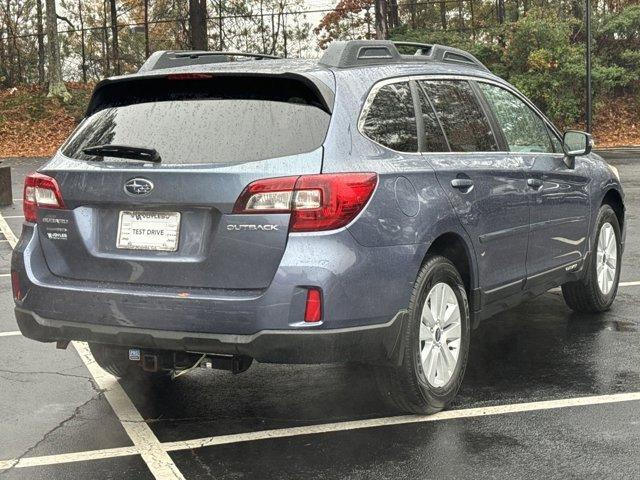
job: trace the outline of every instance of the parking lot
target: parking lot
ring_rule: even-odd
[[[9,270],[11,251],[22,225],[20,198],[24,176],[42,164],[42,160],[14,159],[3,162],[12,167],[14,205],[0,209],[0,469],[0,478],[118,478],[257,478],[525,478],[640,478],[640,244],[640,160],[623,153],[610,158],[620,171],[627,197],[627,241],[618,300],[607,314],[590,316],[571,313],[557,290],[484,322],[473,334],[467,374],[458,397],[450,409],[432,416],[397,416],[380,397],[367,368],[347,365],[297,366],[255,364],[244,374],[198,370],[172,381],[150,384],[119,382],[96,366],[84,344],[73,344],[65,351],[21,337],[14,319]]]

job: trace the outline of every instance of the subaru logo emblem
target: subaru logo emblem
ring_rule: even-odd
[[[135,196],[142,196],[147,195],[153,190],[154,186],[152,182],[148,180],[141,178],[133,178],[125,183],[124,188],[125,192],[130,195]]]

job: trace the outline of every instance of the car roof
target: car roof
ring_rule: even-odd
[[[436,74],[483,76],[498,80],[482,63],[469,53],[452,47],[408,42],[394,42],[382,40],[333,41],[320,59],[278,58],[270,55],[236,52],[176,51],[162,51],[153,53],[137,73],[112,78],[108,80],[153,76],[160,76],[200,72],[205,73],[214,73],[270,75],[296,74],[306,76],[325,77],[330,72],[352,71],[367,72],[367,76],[382,78],[405,75]],[[415,55],[401,55],[397,47],[408,47],[417,49]],[[237,61],[230,60],[237,57]]]
[[[97,85],[86,115],[93,113],[106,95],[96,95],[110,85],[151,78],[199,73],[229,75],[266,76],[280,76],[299,79],[314,86],[324,100],[327,110],[331,112],[337,90],[336,83],[346,83],[361,91],[367,91],[376,83],[383,80],[407,76],[440,75],[484,78],[508,85],[507,82],[492,74],[485,66],[469,53],[451,47],[403,42],[354,40],[343,42],[333,42],[320,59],[279,58],[269,55],[231,52],[177,51],[161,51],[153,53],[138,72],[105,79]],[[415,55],[401,55],[395,45],[417,48]],[[235,57],[239,60],[231,61]]]

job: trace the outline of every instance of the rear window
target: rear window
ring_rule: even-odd
[[[323,144],[331,116],[317,104],[309,92],[298,87],[287,93],[287,84],[273,89],[274,84],[254,78],[251,83],[237,82],[230,88],[225,88],[227,83],[201,81],[195,89],[187,88],[184,82],[162,83],[168,87],[163,94],[161,88],[131,89],[126,97],[118,91],[110,92],[109,103],[99,105],[98,111],[85,119],[63,147],[62,152],[68,157],[87,160],[96,159],[83,153],[83,149],[93,146],[108,144],[152,148],[158,151],[164,164],[240,163],[299,154],[315,150]],[[106,162],[118,162],[123,160],[105,157]],[[244,83],[246,88],[240,89],[238,83]]]

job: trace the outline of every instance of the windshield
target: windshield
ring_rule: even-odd
[[[305,153],[318,148],[324,140],[331,115],[315,106],[301,103],[250,99],[200,99],[143,103],[103,109],[86,119],[63,147],[62,151],[68,157],[92,161],[96,157],[84,154],[81,150],[93,146],[109,144],[151,148],[156,149],[165,164],[234,163],[252,161]]]

